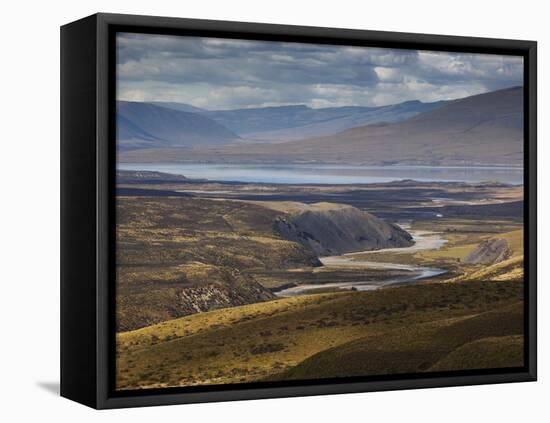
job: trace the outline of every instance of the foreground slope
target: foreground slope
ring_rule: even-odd
[[[507,307],[479,314],[434,321],[413,325],[406,324],[379,335],[367,336],[316,354],[293,368],[272,378],[276,380],[346,377],[357,375],[368,376],[384,374],[414,373],[441,370],[460,370],[505,367],[523,367],[523,307],[521,302]],[[494,352],[505,346],[510,350],[505,355]],[[479,352],[462,358],[461,353],[471,352],[477,347]],[[497,361],[491,359],[488,355],[496,356]]]
[[[477,340],[487,340],[485,344],[468,347],[483,351],[486,344],[494,354],[493,342],[487,338],[521,335],[523,327],[522,303],[523,285],[514,281],[497,283],[477,281],[453,284],[432,284],[395,287],[373,291],[309,295],[200,313],[117,335],[117,388],[132,389],[169,386],[180,386],[339,376],[398,373],[410,371],[429,371],[432,366],[445,366],[445,360],[457,360],[448,354]],[[516,366],[523,356],[515,354],[514,340],[510,356],[517,358],[503,362],[504,366]],[[470,368],[486,367],[487,360],[480,358],[464,365]]]

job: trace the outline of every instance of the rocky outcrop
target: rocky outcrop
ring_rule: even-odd
[[[265,288],[250,277],[242,274],[235,269],[224,269],[222,272],[225,281],[216,283],[209,283],[183,289],[177,293],[177,303],[184,315],[208,311],[220,308],[231,307],[270,300],[275,298],[275,295],[269,290]]]
[[[508,242],[504,239],[491,239],[483,242],[472,252],[464,258],[463,262],[467,264],[481,264],[490,265],[498,263],[508,259],[512,256],[512,252]]]
[[[117,331],[125,331],[137,329],[164,321],[211,310],[266,301],[276,298],[272,292],[258,283],[254,278],[235,269],[227,267],[209,265],[197,262],[181,266],[180,272],[174,279],[145,285],[139,292],[135,292],[131,295],[118,295],[117,300]]]
[[[282,238],[296,242],[315,252],[319,256],[337,255],[355,251],[368,250],[375,250],[385,248],[406,247],[414,244],[410,234],[396,225],[384,221],[371,214],[351,206],[323,203],[324,204],[310,206],[299,212],[283,216],[279,216],[274,223],[274,229]]]

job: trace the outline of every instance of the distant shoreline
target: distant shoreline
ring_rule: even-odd
[[[148,165],[163,164],[168,164],[175,165],[179,164],[186,165],[235,165],[258,166],[308,166],[339,167],[344,166],[350,168],[393,168],[397,169],[402,168],[426,168],[449,169],[500,169],[523,170],[524,166],[521,164],[492,163],[456,164],[428,164],[424,163],[420,164],[405,163],[387,164],[343,162],[319,161],[265,161],[243,160],[160,160],[144,161],[124,160],[119,158],[117,161],[117,169],[125,170],[118,166],[146,164]]]
[[[156,172],[171,175],[179,175],[189,179],[213,182],[255,183],[260,184],[291,184],[356,185],[360,184],[412,182],[419,183],[467,183],[471,184],[496,183],[515,185],[523,185],[523,168],[512,166],[444,166],[409,165],[373,166],[322,164],[281,164],[277,165],[257,164],[201,163],[183,163],[159,162],[157,163],[118,163],[117,171]]]

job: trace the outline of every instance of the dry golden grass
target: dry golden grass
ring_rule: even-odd
[[[293,368],[268,378],[274,380],[305,379],[423,372],[441,370],[456,370],[505,367],[521,367],[523,363],[523,304],[520,302],[486,312],[450,318],[443,318],[428,322],[405,322],[401,325],[391,327],[382,335],[371,334],[314,355]]]
[[[499,238],[506,239],[512,251],[514,257],[523,256],[524,252],[524,229],[519,229],[510,232],[504,233],[494,237],[495,238]]]
[[[225,307],[258,301],[269,296],[269,292],[259,298],[255,292],[253,276],[246,272],[252,269],[277,270],[295,267],[306,267],[320,264],[314,253],[296,243],[278,238],[273,231],[273,222],[278,214],[270,209],[240,202],[168,197],[158,198],[122,197],[117,201],[117,327],[121,330],[134,329],[207,309]],[[231,276],[231,269],[239,269],[240,277]],[[248,288],[243,285],[245,280],[251,281]],[[194,303],[194,298],[203,305],[199,307]],[[230,291],[227,284],[233,284]]]
[[[519,367],[523,367],[524,357],[524,335],[510,335],[508,336],[502,336],[486,337],[467,343],[448,354],[430,368],[430,371],[443,371],[494,368]]]
[[[251,204],[279,212],[292,214],[299,213],[306,211],[321,211],[342,209],[352,207],[348,205],[339,203],[321,202],[309,204],[293,201],[265,201],[243,200],[233,200],[233,201]]]
[[[117,387],[121,389],[245,382],[266,379],[290,369],[313,355],[367,336],[383,337],[394,330],[410,330],[414,327],[436,327],[490,310],[499,309],[522,300],[522,285],[515,282],[489,283],[481,282],[415,285],[383,289],[379,291],[320,294],[284,299],[197,314],[118,335]],[[427,348],[438,349],[438,340],[428,343]],[[404,351],[408,342],[403,338]]]
[[[249,382],[281,377],[300,378],[299,372],[292,376],[292,369],[314,356],[329,351],[327,369],[337,369],[348,362],[342,354],[355,342],[376,339],[384,346],[370,363],[369,374],[393,373],[410,370],[425,371],[433,365],[488,367],[504,362],[495,345],[501,344],[508,357],[514,357],[519,341],[517,327],[518,312],[502,331],[483,332],[482,324],[474,326],[480,338],[470,339],[460,323],[490,312],[505,310],[522,302],[523,232],[517,222],[482,219],[441,219],[414,223],[414,228],[441,232],[449,242],[439,250],[405,254],[380,252],[368,256],[373,260],[441,267],[451,271],[440,279],[452,277],[450,284],[431,283],[389,288],[371,292],[326,293],[270,301],[205,312],[174,319],[174,309],[180,302],[181,287],[201,285],[219,277],[218,269],[247,269],[248,274],[271,287],[280,286],[291,272],[307,283],[309,277],[346,277],[326,271],[313,272],[311,257],[297,244],[278,239],[272,235],[272,220],[276,213],[304,211],[304,207],[331,208],[332,202],[307,206],[292,202],[252,202],[170,198],[120,203],[119,242],[124,245],[117,289],[117,312],[135,327],[150,326],[117,335],[117,388],[123,389]],[[492,237],[508,239],[514,256],[505,262],[484,268],[464,266],[460,261],[484,240]],[[472,363],[461,364],[455,354],[462,347],[476,357],[489,350],[491,360],[474,359]],[[350,366],[349,375],[357,375],[364,371]],[[498,328],[492,319],[489,329]],[[447,330],[445,336],[436,335],[443,329]],[[323,377],[318,370],[312,377]],[[144,320],[132,321],[138,315]]]
[[[484,266],[483,268],[469,272],[461,276],[445,281],[450,283],[476,281],[493,281],[497,282],[506,281],[514,281],[523,282],[524,272],[524,256],[516,256],[511,258],[489,266]]]

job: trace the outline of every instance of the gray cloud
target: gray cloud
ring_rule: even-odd
[[[209,109],[221,109],[293,104],[306,104],[313,107],[325,107],[347,105],[375,106],[416,99],[423,101],[431,101],[456,98],[521,84],[523,77],[522,57],[357,47],[275,42],[137,34],[126,33],[117,36],[117,63],[118,99],[141,101],[178,101]]]

